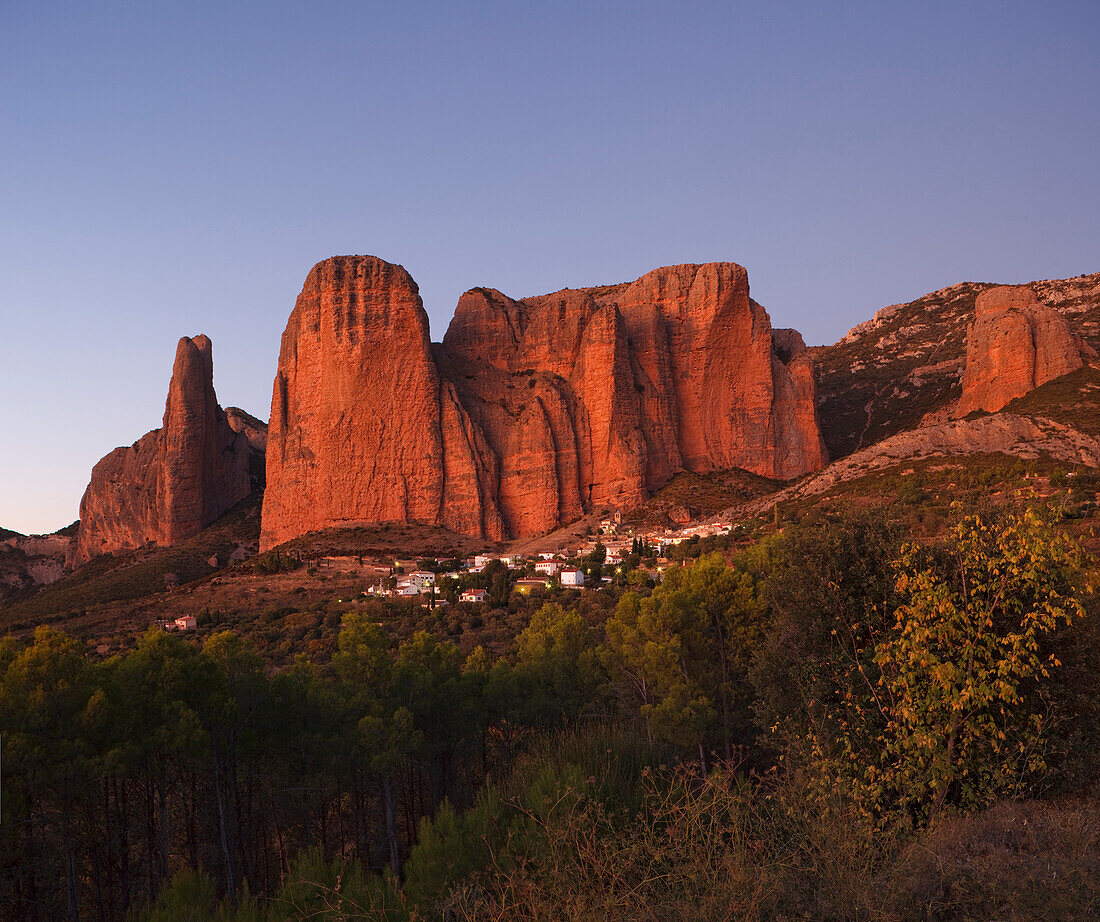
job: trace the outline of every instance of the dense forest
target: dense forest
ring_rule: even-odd
[[[1048,512],[1022,509],[961,513],[937,539],[916,541],[884,512],[822,515],[764,538],[678,560],[658,585],[623,578],[595,604],[576,593],[510,601],[501,576],[483,620],[516,626],[501,642],[465,649],[437,632],[394,630],[385,608],[346,612],[333,627],[333,641],[288,660],[240,632],[208,627],[198,638],[151,629],[127,652],[96,658],[81,640],[41,627],[30,642],[0,640],[0,727],[3,761],[0,837],[0,920],[267,921],[290,919],[811,919],[1086,918],[1100,901],[1100,801],[1093,795],[1100,765],[1100,614],[1093,592],[1094,567]]]

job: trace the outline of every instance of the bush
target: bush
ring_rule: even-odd
[[[1095,917],[1100,877],[1100,810],[1095,803],[1046,804],[1034,802],[1002,802],[985,812],[968,818],[949,817],[902,850],[879,884],[889,910],[888,918],[916,922],[963,919],[1044,920],[1082,920]]]
[[[267,575],[295,570],[302,566],[301,559],[282,554],[277,549],[257,556],[253,562],[253,568],[255,572]]]

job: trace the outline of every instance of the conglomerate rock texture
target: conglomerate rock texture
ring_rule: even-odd
[[[272,399],[261,544],[264,549],[316,528],[390,521],[426,523],[493,539],[524,537],[554,528],[597,506],[632,507],[678,472],[737,467],[784,479],[819,469],[827,461],[815,414],[813,368],[801,338],[795,331],[773,331],[765,310],[750,298],[746,271],[733,263],[665,267],[628,284],[572,290],[516,301],[492,289],[476,288],[463,295],[442,344],[430,344],[428,324],[415,283],[404,269],[368,256],[330,258],[311,269],[284,333]]]
[[[96,463],[80,506],[80,523],[68,562],[71,567],[102,553],[139,547],[146,544],[173,545],[197,533],[251,492],[250,463],[255,467],[249,433],[243,423],[238,433],[218,404],[213,386],[212,349],[209,338],[202,335],[179,340],[161,428],[148,433],[130,447],[119,447]],[[248,417],[253,439],[260,443],[259,429],[263,424]]]
[[[1031,286],[1000,286],[981,292],[976,299],[974,315],[967,331],[966,363],[962,381],[962,393],[954,415],[959,419],[976,410],[992,412],[1002,409],[1012,400],[1047,382],[1074,371],[1083,365],[1082,350],[1095,354],[1079,337],[1075,337],[1064,317],[1051,308],[1041,304]]]

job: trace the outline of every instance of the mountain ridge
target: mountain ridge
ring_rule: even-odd
[[[637,508],[681,472],[700,475],[727,470],[806,475],[842,482],[864,463],[941,453],[967,453],[967,434],[1007,455],[1028,457],[1044,442],[1068,462],[1079,439],[1065,434],[1065,426],[1089,436],[1100,382],[1094,359],[1100,340],[1100,273],[1007,286],[964,281],[878,311],[830,346],[806,347],[797,331],[772,329],[765,310],[749,296],[746,270],[734,263],[687,263],[653,270],[632,282],[572,289],[515,300],[487,286],[465,292],[441,342],[432,343],[416,282],[400,267],[372,257],[335,257],[312,268],[298,301],[313,299],[308,323],[285,331],[279,374],[315,360],[318,377],[342,385],[297,393],[276,375],[272,408],[313,399],[325,420],[346,426],[365,384],[389,394],[374,410],[375,436],[349,428],[333,442],[324,465],[300,427],[292,435],[303,468],[288,482],[275,464],[275,490],[264,490],[264,548],[306,532],[404,522],[494,541],[548,533],[599,508]],[[968,339],[981,356],[991,347],[973,340],[977,301],[999,290],[1034,301],[1032,308],[1069,330],[1056,341],[1077,343],[1074,366],[1084,367],[1018,395],[1004,409],[1017,421],[953,425],[967,367]],[[232,433],[221,441],[249,446],[233,463],[233,477],[257,493],[288,443],[286,422],[275,434],[276,453],[267,453],[267,425],[239,408],[220,409],[213,394],[209,344],[186,338],[192,384],[170,387],[166,425],[174,391],[194,390],[184,413],[204,426],[212,400],[214,425]],[[162,430],[154,430],[123,454],[152,439],[143,464],[123,466],[108,478],[94,472],[88,496],[114,482],[134,496],[157,496]],[[107,551],[178,540],[159,528],[155,507],[142,498],[129,526],[138,537],[102,544]],[[355,489],[386,496],[386,477],[355,486],[361,469],[382,466],[413,502],[352,509]],[[70,567],[89,557],[89,536],[111,533],[101,508],[86,506],[67,560]],[[774,412],[778,404],[797,422],[795,467],[782,468],[784,456]],[[720,350],[737,350],[756,375],[736,377],[730,363],[706,364]],[[310,497],[309,478],[327,479],[328,499]],[[410,411],[411,436],[400,436],[395,407]],[[291,526],[282,532],[269,524],[282,501]],[[301,338],[319,335],[324,322],[331,341],[316,349]],[[743,401],[762,387],[766,397],[747,412]],[[24,588],[34,582],[22,570],[10,581]],[[205,512],[199,530],[221,514]],[[54,573],[42,559],[37,578]],[[367,320],[372,309],[379,324],[373,333]],[[718,394],[718,410],[701,405]],[[340,511],[326,519],[326,503]],[[294,523],[302,507],[313,512]],[[371,440],[384,430],[389,442]]]

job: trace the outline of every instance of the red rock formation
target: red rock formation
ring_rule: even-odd
[[[203,335],[179,340],[161,429],[146,434],[132,446],[115,449],[96,464],[81,504],[79,529],[68,563],[75,566],[99,554],[150,544],[172,545],[197,533],[250,493],[249,463],[252,450],[247,433],[235,431],[217,402],[213,382],[211,341]]]
[[[787,479],[825,466],[829,457],[821,435],[816,409],[816,394],[813,363],[801,334],[793,329],[772,330],[773,348],[773,380],[775,384],[775,394],[773,400],[773,419],[775,430],[775,476]]]
[[[678,471],[738,467],[771,477],[788,478],[822,467],[826,458],[815,417],[812,366],[800,336],[793,331],[772,332],[766,311],[750,299],[746,271],[733,263],[663,267],[629,284],[561,292],[516,302],[493,290],[475,289],[463,296],[443,342],[440,362],[501,462],[500,510],[511,536],[530,535],[570,520],[595,504],[628,508],[643,501]]]
[[[336,257],[312,268],[284,331],[274,387],[268,437],[267,480],[262,517],[261,549],[308,531],[339,524],[408,521],[445,525],[461,533],[501,536],[503,530],[492,499],[495,470],[486,447],[449,388],[444,388],[431,355],[427,321],[415,282],[403,268],[372,257]]]
[[[517,302],[492,289],[476,288],[464,294],[442,344],[430,347],[427,322],[415,284],[404,270],[372,257],[337,257],[312,269],[285,330],[273,394],[261,547],[266,548],[310,530],[341,524],[413,520],[492,538],[533,535],[574,519],[595,505],[634,506],[679,471],[739,467],[772,477],[789,478],[824,466],[825,450],[817,428],[812,367],[801,337],[793,331],[772,331],[766,312],[749,297],[746,270],[733,264],[684,265],[657,270],[629,284],[560,292]]]
[[[962,384],[962,393],[954,415],[961,418],[976,410],[994,412],[1038,386],[1075,370],[1083,364],[1082,351],[1092,352],[1081,339],[1072,334],[1064,317],[1051,308],[1041,304],[1031,286],[1000,286],[982,291],[977,297],[974,314],[967,331],[966,363]]]
[[[238,407],[226,407],[225,412],[228,423],[234,432],[243,433],[253,449],[261,453],[266,451],[268,425]]]

